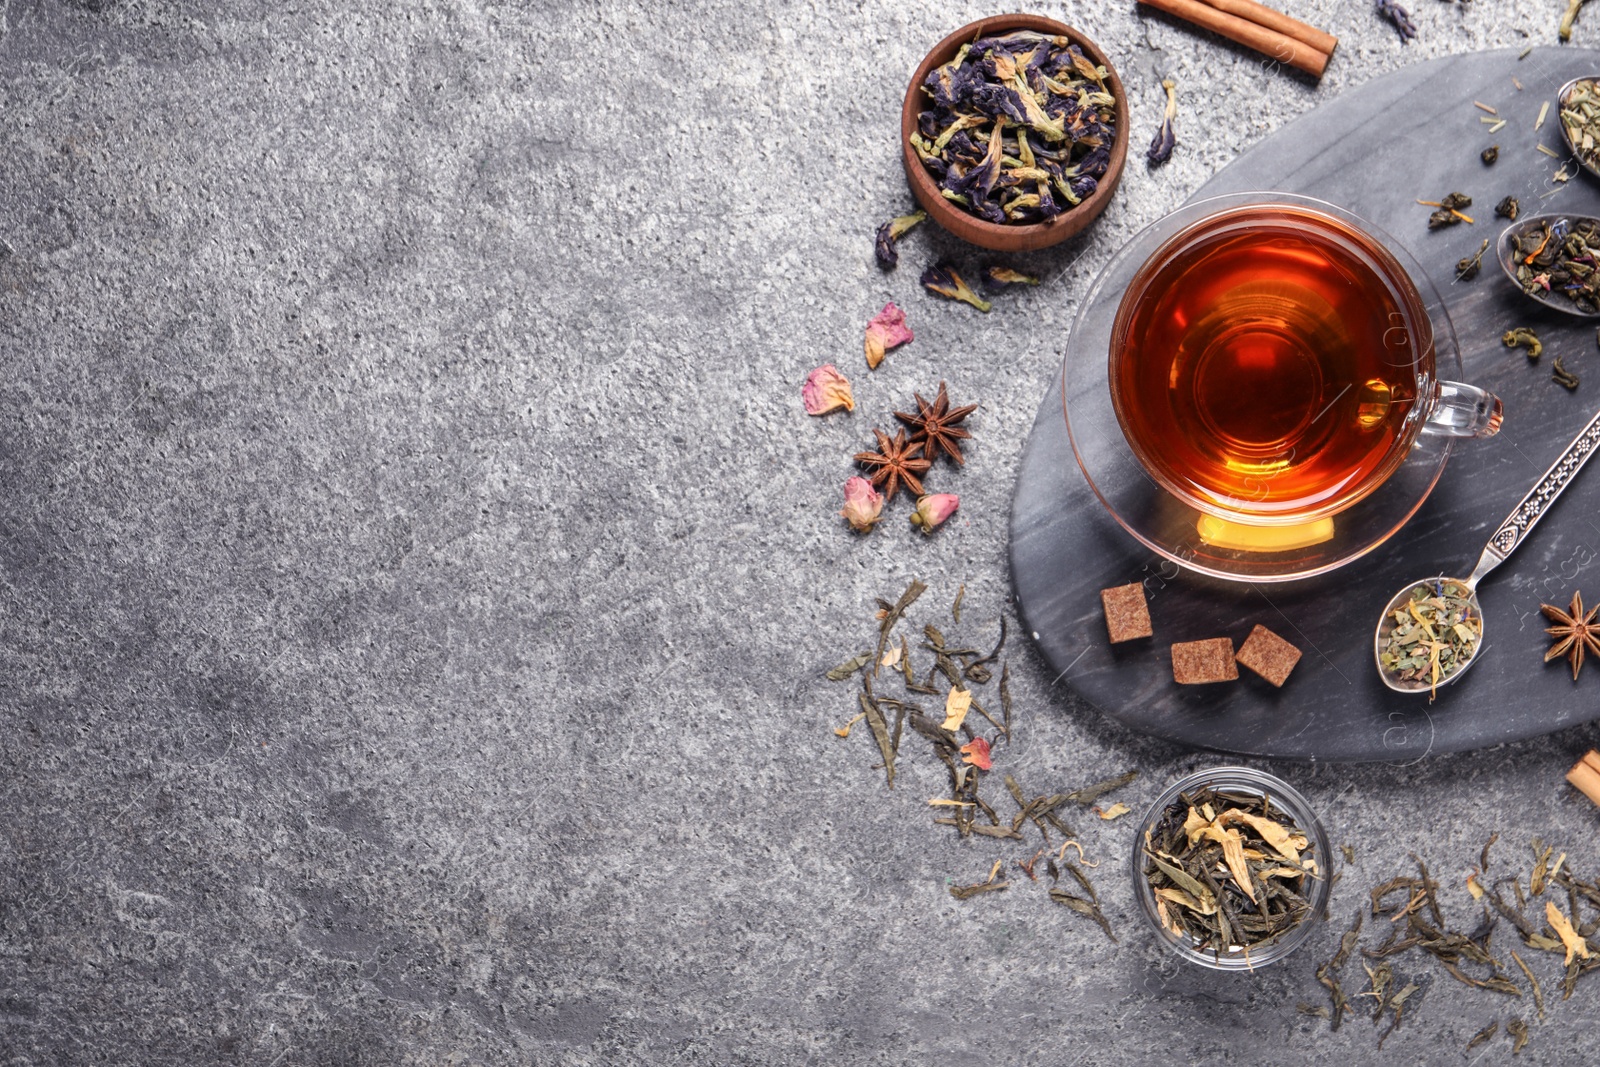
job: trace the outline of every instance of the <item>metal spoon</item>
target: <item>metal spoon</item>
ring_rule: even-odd
[[[1584,76],[1572,80],[1561,87],[1557,94],[1558,122],[1567,145],[1580,164],[1593,175],[1600,176],[1600,172],[1590,160],[1594,153],[1592,147],[1587,153],[1573,142],[1572,132],[1565,120],[1561,118],[1561,113],[1567,110],[1572,93],[1581,82],[1595,83],[1600,81],[1596,76]]]
[[[1564,294],[1535,287],[1532,291],[1524,288],[1517,275],[1516,249],[1518,240],[1533,231],[1538,231],[1546,221],[1552,225],[1552,240],[1564,241],[1574,225],[1581,222],[1600,222],[1592,217],[1568,214],[1547,214],[1527,217],[1506,227],[1498,237],[1495,250],[1496,257],[1506,275],[1517,288],[1530,298],[1554,310],[1583,318],[1600,318],[1600,311],[1586,311]]]
[[[1432,681],[1402,682],[1382,665],[1381,656],[1384,642],[1395,625],[1392,613],[1403,609],[1420,585],[1441,594],[1445,586],[1469,601],[1469,616],[1478,620],[1480,628],[1467,660],[1437,684],[1448,684],[1460,678],[1477,659],[1484,645],[1483,616],[1476,590],[1480,581],[1512,553],[1600,447],[1600,413],[1597,413],[1564,450],[1531,490],[1512,511],[1489,539],[1472,574],[1466,580],[1441,576],[1407,583],[1386,605],[1375,632],[1374,655],[1380,676],[1390,689],[1405,693],[1427,692],[1437,687]]]

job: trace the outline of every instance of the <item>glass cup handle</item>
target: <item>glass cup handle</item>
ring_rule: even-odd
[[[1429,417],[1422,429],[1423,433],[1455,437],[1491,437],[1499,431],[1502,420],[1502,404],[1498,396],[1472,385],[1441,380],[1437,401]]]

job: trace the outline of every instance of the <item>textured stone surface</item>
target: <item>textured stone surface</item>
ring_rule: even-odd
[[[832,735],[852,711],[848,689],[819,676],[871,638],[873,602],[920,574],[932,587],[912,618],[987,646],[1007,606],[1006,520],[1018,456],[1078,297],[1113,248],[1290,117],[1416,58],[1553,39],[1549,4],[1412,2],[1422,37],[1407,47],[1361,3],[1291,3],[1345,42],[1320,86],[1119,0],[1067,12],[1115,57],[1131,91],[1137,149],[1158,121],[1160,72],[1180,80],[1180,149],[1159,172],[1131,164],[1116,202],[1082,240],[1020,262],[1048,279],[984,315],[922,295],[915,276],[936,255],[985,261],[933,232],[908,237],[896,274],[872,265],[870,231],[908,201],[893,144],[903,78],[929,43],[987,9],[966,5],[458,6],[0,0],[0,340],[0,1063],[1006,1063],[1375,1062],[1376,1030],[1357,1019],[1334,1035],[1294,1006],[1324,999],[1312,973],[1338,929],[1270,973],[1221,979],[1180,969],[1142,935],[1121,873],[1134,829],[1076,815],[1119,946],[1013,869],[1013,889],[958,904],[946,891],[1034,848],[955,839],[928,819],[945,771],[912,736],[888,793],[868,734]],[[1600,870],[1600,816],[1560,776],[1598,734],[1591,728],[1405,767],[1268,766],[1300,786],[1357,860],[1333,891],[1338,924],[1414,850],[1439,873],[1455,920],[1473,919],[1460,882],[1492,828],[1502,872],[1542,833],[1582,872]],[[964,504],[935,537],[913,535],[902,500],[871,538],[851,538],[836,515],[850,455],[893,410],[943,377],[957,402],[981,400],[968,467],[935,481]],[[1130,733],[1071,700],[1021,639],[1010,646],[1017,733],[995,762],[1031,790],[1070,788],[1136,765],[1144,775],[1120,797],[1136,808],[1207,757]],[[1405,961],[1432,983],[1384,1049],[1397,1062],[1452,1062],[1483,1023],[1532,1010]],[[1539,1063],[1586,1063],[1600,1033],[1600,983],[1591,978],[1532,1035]],[[862,324],[890,298],[906,307],[917,338],[869,375],[859,355]],[[808,420],[797,395],[806,371],[828,360],[856,381],[856,413]],[[963,624],[943,617],[964,582]]]

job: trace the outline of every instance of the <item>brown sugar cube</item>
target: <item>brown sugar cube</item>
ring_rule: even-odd
[[[1600,805],[1600,751],[1590,750],[1567,775],[1567,781],[1584,793],[1595,804]]]
[[[1302,655],[1297,647],[1265,627],[1257,624],[1236,655],[1237,662],[1253,671],[1277,687],[1282,686]]]
[[[1103,590],[1100,592],[1111,642],[1116,643],[1152,636],[1153,630],[1142,583],[1133,583]]]
[[[1174,679],[1178,684],[1203,684],[1236,680],[1238,675],[1231,638],[1221,638],[1172,644],[1171,651]]]

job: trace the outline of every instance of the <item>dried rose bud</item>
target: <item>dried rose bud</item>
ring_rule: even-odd
[[[959,497],[954,494],[930,494],[919,497],[916,510],[910,517],[910,522],[921,529],[924,534],[929,534],[949,518],[959,508]]]
[[[844,487],[845,505],[840,513],[857,532],[868,532],[880,520],[885,498],[866,478],[856,476],[848,479]]]
[[[802,390],[802,397],[806,411],[813,416],[820,416],[842,408],[852,412],[855,406],[849,381],[833,364],[825,364],[812,371],[808,376]]]
[[[870,369],[876,369],[883,360],[887,351],[914,340],[912,332],[905,324],[905,314],[891,301],[867,325],[864,344],[866,359]]]

